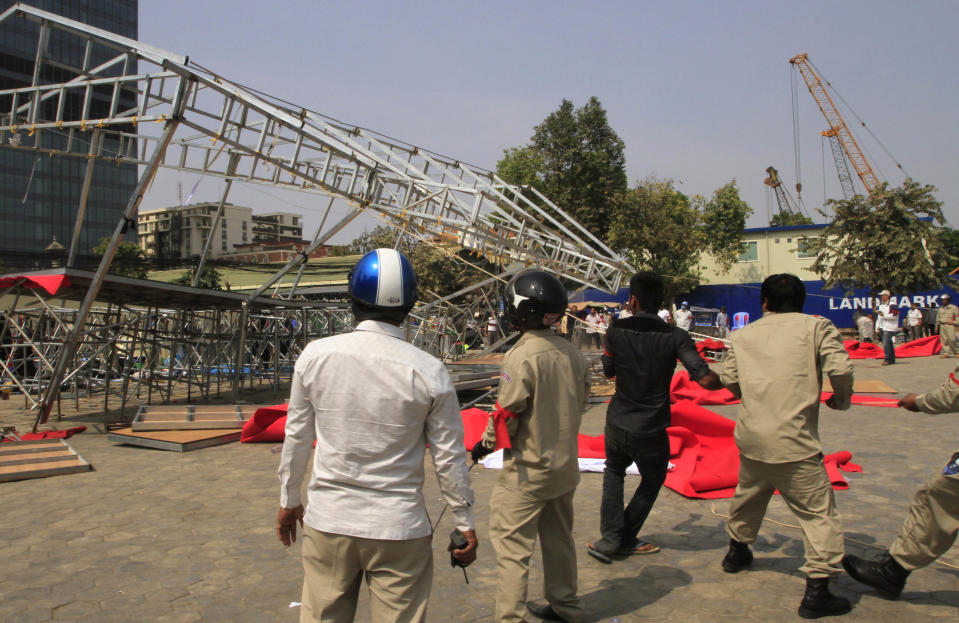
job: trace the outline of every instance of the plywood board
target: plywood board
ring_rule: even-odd
[[[241,435],[241,431],[207,430],[179,430],[138,432],[129,427],[111,431],[107,436],[108,440],[130,445],[182,452],[239,441]]]
[[[184,405],[171,405],[155,406],[149,405],[140,407],[131,424],[132,429],[137,432],[154,431],[189,430],[240,429],[259,407],[254,405],[206,405],[202,406]]]
[[[896,393],[896,390],[881,380],[857,379],[854,382],[853,391],[856,393]],[[828,378],[824,378],[822,392],[834,392]]]
[[[0,482],[13,481],[52,476],[91,470],[93,466],[81,456],[75,452],[71,446],[61,439],[6,442],[0,444]]]
[[[591,387],[590,396],[603,397],[611,397],[615,392],[615,383],[606,383],[602,384],[595,384]]]

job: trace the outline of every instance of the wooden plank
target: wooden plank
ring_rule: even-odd
[[[860,379],[856,379],[854,382],[853,391],[856,393],[896,393],[896,390],[882,380]],[[824,378],[822,392],[833,392],[833,389],[829,381],[828,377]]]
[[[37,463],[47,461],[51,459],[62,460],[63,457],[72,457],[76,455],[65,448],[60,450],[52,450],[44,452],[19,454],[8,454],[0,458],[0,465],[5,465],[29,463]]]
[[[50,447],[58,447],[62,446],[61,439],[39,439],[37,440],[29,440],[13,442],[6,442],[0,443],[0,454],[7,452],[14,452],[16,453],[28,451],[43,451]]]
[[[92,470],[92,466],[68,444],[60,439],[51,439],[3,443],[3,450],[10,450],[10,446],[33,450],[47,448],[43,452],[6,452],[0,461],[0,482],[5,482],[53,476]]]
[[[217,405],[192,406],[188,405],[175,412],[168,410],[156,413],[152,412],[150,407],[141,407],[131,425],[132,430],[136,432],[169,431],[180,430],[197,430],[240,429],[259,407],[252,405]]]
[[[112,431],[107,436],[108,440],[130,445],[182,452],[238,441],[241,435],[240,431],[204,430],[175,430],[146,432],[134,431],[129,427]]]

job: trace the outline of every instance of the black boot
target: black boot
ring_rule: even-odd
[[[748,567],[753,562],[753,555],[748,545],[737,541],[733,539],[730,539],[728,551],[722,562],[722,569],[728,573],[737,573]]]
[[[846,614],[851,611],[851,604],[847,599],[833,594],[829,591],[829,584],[830,578],[807,578],[806,589],[803,599],[798,609],[798,616],[807,619],[812,619],[827,616]]]
[[[882,595],[892,599],[897,599],[904,587],[907,578],[910,572],[906,570],[888,553],[884,553],[877,561],[865,560],[852,555],[843,556],[842,565],[849,575],[856,580],[877,589]]]

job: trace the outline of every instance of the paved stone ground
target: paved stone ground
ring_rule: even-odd
[[[95,467],[94,472],[0,484],[0,621],[296,621],[302,575],[298,544],[286,551],[272,533],[279,493],[275,473],[278,458],[269,445],[232,444],[183,454],[115,445],[93,428],[69,440]],[[719,565],[727,542],[722,525],[729,501],[690,500],[664,489],[642,535],[663,547],[663,552],[602,566],[580,550],[580,589],[590,621],[793,621],[803,591],[801,534],[797,529],[766,522],[757,545],[753,570],[735,575],[723,574]],[[848,551],[869,554],[892,541],[916,488],[939,470],[959,444],[959,416],[927,416],[890,408],[854,407],[848,412],[823,411],[822,430],[827,452],[846,448],[865,471],[848,475],[850,490],[836,492],[848,539]],[[450,568],[445,546],[450,527],[448,516],[438,528],[435,549],[436,568],[430,621],[491,621],[495,592],[495,558],[487,539],[488,499],[497,472],[478,468],[472,472],[478,500],[479,561],[468,569],[470,584],[465,586],[461,570]],[[900,601],[887,601],[843,575],[835,589],[855,603],[849,621],[955,621],[959,597],[959,548],[942,558],[955,567],[936,564],[912,574]],[[883,380],[903,392],[932,390],[944,380],[956,361],[924,357],[881,368],[878,361],[857,361],[857,377]],[[585,474],[576,496],[576,541],[582,545],[597,536],[602,474]],[[14,400],[0,403],[0,422],[27,429],[33,418]],[[542,597],[542,567],[538,552],[531,565],[530,600]],[[88,404],[85,415],[66,417],[58,427],[111,419]],[[602,431],[604,404],[587,413],[582,432],[595,435]],[[768,518],[792,525],[796,521],[777,497],[770,505]],[[434,518],[443,506],[432,477],[426,495]],[[716,407],[716,411],[733,418],[736,407]],[[358,620],[370,619],[364,602]],[[277,397],[265,395],[257,402],[274,403]]]

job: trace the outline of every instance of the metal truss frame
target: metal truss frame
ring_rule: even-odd
[[[21,18],[38,24],[32,85],[0,91],[0,147],[56,157],[87,159],[87,181],[94,163],[136,164],[142,173],[57,358],[41,406],[40,422],[45,421],[76,351],[85,343],[84,328],[123,233],[129,226],[159,167],[226,179],[227,184],[210,230],[202,265],[232,183],[241,181],[325,196],[331,199],[311,245],[248,296],[253,301],[359,215],[371,211],[393,225],[440,243],[451,243],[473,251],[503,265],[536,265],[584,286],[615,292],[631,265],[537,190],[508,184],[492,172],[429,151],[364,128],[346,124],[231,81],[182,56],[19,3],[0,15],[0,23]],[[48,43],[52,35],[82,46],[82,58],[73,63],[50,57]],[[327,228],[335,198],[349,205],[348,214]],[[75,78],[55,83],[45,83],[43,68],[49,66]],[[242,307],[237,353],[245,352],[247,306]],[[82,191],[74,232],[82,227],[88,193]],[[240,374],[234,375],[234,390],[238,390]],[[77,232],[69,256],[75,257]]]

